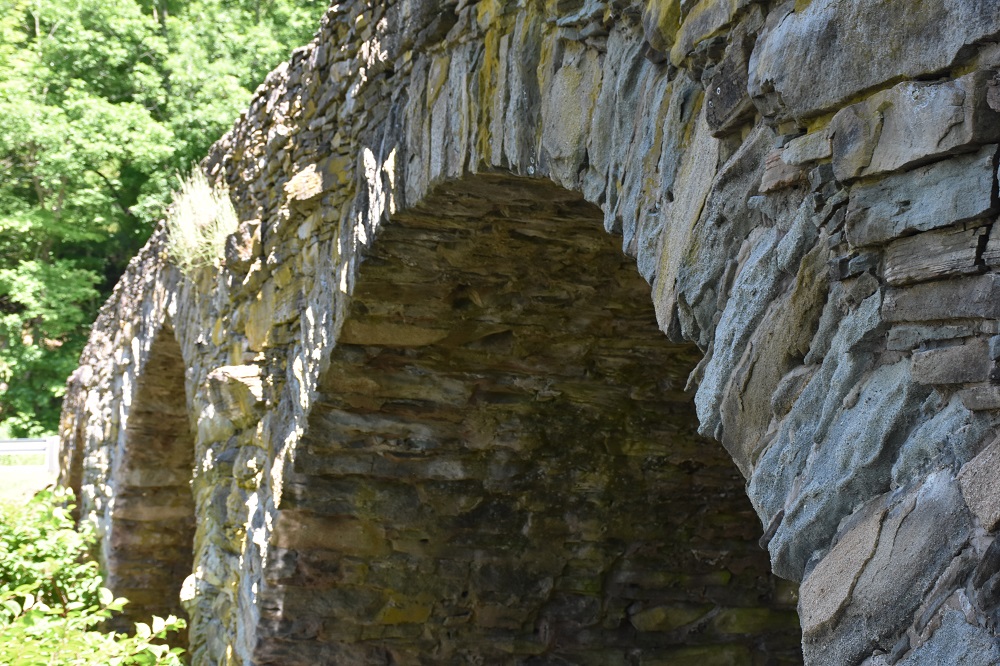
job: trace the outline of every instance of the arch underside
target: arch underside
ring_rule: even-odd
[[[285,485],[267,579],[256,660],[261,664],[352,663],[596,663],[798,663],[801,659],[793,586],[770,576],[767,554],[758,547],[759,525],[743,492],[743,479],[721,446],[701,439],[685,381],[700,355],[695,347],[670,344],[656,327],[647,286],[601,226],[601,212],[578,196],[544,181],[489,174],[447,184],[382,229],[359,271],[351,305]]]
[[[115,620],[118,629],[131,629],[134,622],[148,622],[152,616],[184,615],[179,596],[184,579],[192,571],[195,522],[195,507],[190,485],[194,460],[194,438],[190,430],[184,384],[184,363],[180,347],[170,327],[165,325],[154,339],[128,415],[126,448],[116,471],[111,528],[105,555],[109,589],[130,600],[121,616]]]

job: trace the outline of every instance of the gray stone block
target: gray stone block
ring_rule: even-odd
[[[916,322],[967,318],[974,319],[991,319],[1000,318],[1000,276],[991,273],[981,276],[920,284],[910,287],[888,290],[881,312],[887,322]]]
[[[994,198],[996,145],[987,145],[976,153],[939,162],[905,173],[892,175],[875,183],[856,186],[852,191],[845,226],[848,240],[852,245],[861,246],[880,243],[913,233],[948,226],[954,223],[987,216],[995,212]]]
[[[960,60],[966,46],[1000,33],[1000,15],[993,0],[964,0],[949,2],[914,2],[910,0],[814,0],[801,10],[793,11],[790,3],[768,17],[768,28],[759,40],[750,60],[749,90],[761,113],[781,120],[806,118],[836,107],[859,94],[894,80],[914,78],[944,70]]]
[[[920,352],[913,353],[913,379],[919,383],[939,385],[972,383],[986,381],[989,377],[993,365],[988,354],[988,343],[982,339],[970,339],[963,344]]]
[[[971,526],[971,517],[949,472],[939,472],[929,477],[924,484],[896,500],[883,518],[877,544],[853,588],[849,604],[835,625],[821,625],[814,631],[803,634],[804,656],[808,664],[857,664],[876,648],[896,644],[927,592],[964,545]],[[954,663],[947,660],[921,663]]]
[[[952,610],[944,613],[941,624],[928,641],[914,650],[900,662],[897,666],[925,666],[933,664],[951,664],[965,666],[994,666],[1000,662],[1000,647],[995,636],[989,631],[981,627],[969,624],[962,612]]]
[[[974,149],[979,145],[1000,141],[1000,116],[986,104],[987,83],[993,73],[983,71],[942,83],[905,82],[837,112],[831,123],[830,131],[833,136],[833,165],[837,179],[842,181],[900,170],[951,153]]]

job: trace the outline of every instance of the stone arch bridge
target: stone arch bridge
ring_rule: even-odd
[[[245,113],[202,163],[211,180],[228,187],[241,221],[219,264],[183,277],[170,262],[160,229],[130,267],[102,312],[67,393],[62,425],[62,480],[79,492],[81,516],[96,523],[109,585],[132,600],[129,620],[178,610],[187,613],[194,664],[888,664],[998,664],[999,575],[1000,259],[997,181],[1000,11],[993,0],[797,0],[397,0],[383,4],[347,0],[330,8],[315,39],[270,75]]]

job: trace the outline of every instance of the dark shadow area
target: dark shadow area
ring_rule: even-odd
[[[682,388],[701,355],[695,347],[671,344],[656,327],[648,286],[603,227],[599,209],[544,181],[485,175],[441,187],[418,208],[398,216],[380,234],[359,272],[353,303],[285,486],[262,612],[258,664],[699,664],[801,664],[794,586],[770,576],[768,556],[757,544],[761,529],[744,491],[744,480],[722,447],[698,437],[694,406]]]
[[[130,599],[123,616],[116,619],[116,629],[128,629],[137,621],[148,622],[151,616],[185,615],[178,599],[183,580],[192,570],[195,523],[194,504],[190,485],[194,461],[194,438],[190,430],[185,397],[184,364],[180,348],[171,329],[165,325],[153,341],[149,358],[137,385],[127,424],[127,439],[123,459],[114,471],[115,492],[108,555],[108,586],[115,594]],[[187,637],[181,636],[176,642],[184,644]]]

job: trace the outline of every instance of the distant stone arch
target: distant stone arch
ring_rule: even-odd
[[[195,451],[195,440],[190,428],[185,387],[185,364],[171,325],[164,324],[153,339],[145,364],[138,378],[125,425],[124,447],[110,474],[114,490],[110,503],[108,533],[102,544],[108,587],[117,595],[130,600],[117,624],[129,629],[134,622],[148,622],[151,616],[184,615],[179,596],[184,579],[191,573],[196,520],[191,485]]]

